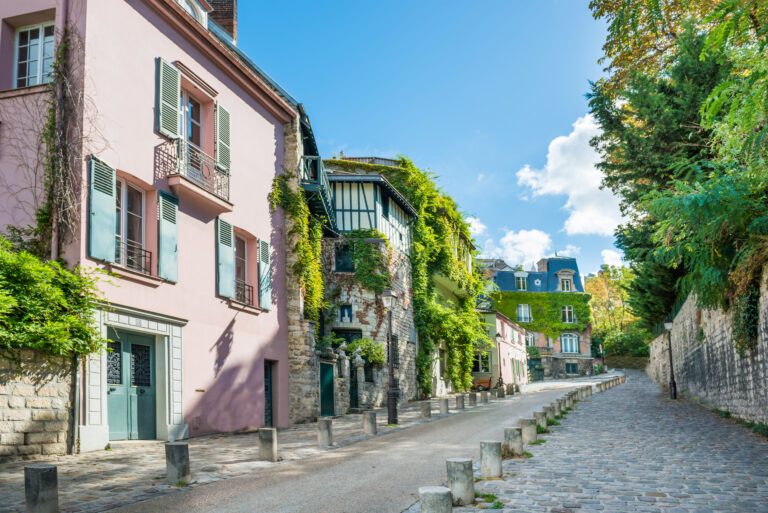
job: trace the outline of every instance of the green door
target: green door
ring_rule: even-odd
[[[321,363],[320,368],[320,372],[321,388],[320,392],[321,406],[321,416],[334,416],[334,391],[333,374],[334,364],[330,363]]]
[[[108,417],[110,440],[135,439],[156,439],[156,400],[155,395],[156,381],[154,359],[154,337],[145,335],[117,330],[110,328],[108,334],[110,351],[107,356]]]

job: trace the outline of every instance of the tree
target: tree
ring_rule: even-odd
[[[622,266],[622,267],[603,265],[597,275],[585,278],[585,292],[591,295],[590,305],[592,309],[593,321],[593,329],[598,330],[621,330],[636,318],[629,310],[627,302],[628,296],[627,289],[634,278],[634,274],[630,268]]]

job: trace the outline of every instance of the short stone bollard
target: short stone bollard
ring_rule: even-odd
[[[565,401],[562,399],[558,399],[556,400],[557,404],[557,410],[559,415],[561,415],[566,412],[565,407]]]
[[[332,419],[328,418],[319,418],[317,422],[318,428],[318,445],[323,446],[333,446],[332,428]]]
[[[481,402],[484,403],[488,403],[489,401],[488,395],[488,391],[481,391]]]
[[[421,513],[451,513],[452,509],[452,500],[451,491],[449,488],[438,486],[426,486],[419,488],[419,509]]]
[[[167,474],[166,479],[169,484],[179,484],[183,482],[187,484],[191,483],[191,478],[189,454],[188,443],[184,442],[168,442],[165,444],[166,464]]]
[[[536,419],[519,419],[518,423],[521,428],[522,432],[522,439],[524,444],[529,444],[534,442],[537,440]]]
[[[550,406],[545,406],[544,405],[543,410],[545,417],[545,423],[548,419],[550,421],[554,421],[554,417],[553,408]]]
[[[446,460],[447,475],[452,497],[452,506],[458,506],[473,505],[475,496],[474,481],[472,462],[470,458],[451,458]]]
[[[376,412],[372,411],[363,411],[363,428],[364,434],[375,435],[377,434]]]
[[[507,385],[506,386],[506,395],[513,396],[515,393],[515,385],[513,384],[509,384]]]
[[[497,389],[491,389],[490,392],[490,399],[492,400],[496,400],[498,397]]]
[[[461,394],[456,396],[456,408],[457,410],[461,410],[465,408],[465,404],[464,395]]]
[[[444,415],[449,413],[449,409],[448,398],[440,398],[440,415]]]
[[[499,399],[505,398],[505,391],[504,387],[499,387],[497,391],[497,395]]]
[[[481,441],[481,456],[480,475],[484,478],[501,477],[502,473],[502,469],[501,442],[491,441]]]
[[[55,513],[59,512],[58,493],[57,468],[55,465],[43,464],[32,464],[24,467],[24,480],[26,511],[29,513]]]
[[[566,395],[564,399],[566,411],[568,408],[572,408],[572,399],[570,395]]]
[[[520,427],[506,427],[504,430],[504,457],[508,458],[513,457],[519,457],[523,456],[524,452],[523,446],[522,431]]]
[[[278,461],[277,438],[277,430],[274,428],[260,428],[258,432],[259,440],[259,459],[274,462]]]
[[[427,399],[427,400],[421,402],[421,417],[422,419],[426,419],[431,418],[432,415],[431,400]]]
[[[469,394],[469,405],[470,407],[474,407],[477,406],[477,394],[473,392]]]
[[[542,411],[537,411],[533,413],[537,426],[542,428],[542,429],[546,430],[547,426],[546,417],[545,413]]]

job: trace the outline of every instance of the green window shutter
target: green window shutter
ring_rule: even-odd
[[[181,92],[180,87],[181,78],[179,70],[174,66],[161,58],[157,57],[156,62],[156,129],[162,134],[171,138],[178,138],[180,133],[179,106],[179,101]]]
[[[158,237],[158,273],[160,277],[173,282],[178,282],[178,199],[170,194],[160,192],[158,200],[159,204]]]
[[[217,218],[216,229],[217,272],[217,293],[221,296],[230,298],[234,298],[235,287],[234,264],[234,237],[233,226],[229,223],[220,218]]]
[[[216,110],[216,165],[222,169],[230,171],[230,113],[224,107],[217,103]]]
[[[259,297],[260,307],[266,310],[271,309],[271,304],[272,300],[271,293],[271,271],[270,258],[271,248],[268,242],[259,239]]]
[[[90,174],[88,252],[89,256],[95,259],[111,262],[115,262],[116,241],[116,170],[91,155],[89,162]]]

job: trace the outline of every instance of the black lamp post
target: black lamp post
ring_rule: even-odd
[[[668,338],[669,365],[670,369],[670,376],[669,387],[670,399],[675,400],[677,399],[677,395],[676,384],[674,376],[673,362],[671,344],[671,332],[673,325],[673,321],[671,317],[667,317],[664,322],[664,325],[667,332]]]
[[[397,401],[399,394],[399,390],[394,375],[392,333],[392,308],[397,297],[396,293],[388,289],[382,292],[381,297],[383,305],[387,312],[388,319],[387,338],[388,369],[389,377],[389,382],[387,398],[388,412],[388,424],[398,424],[397,407]]]

